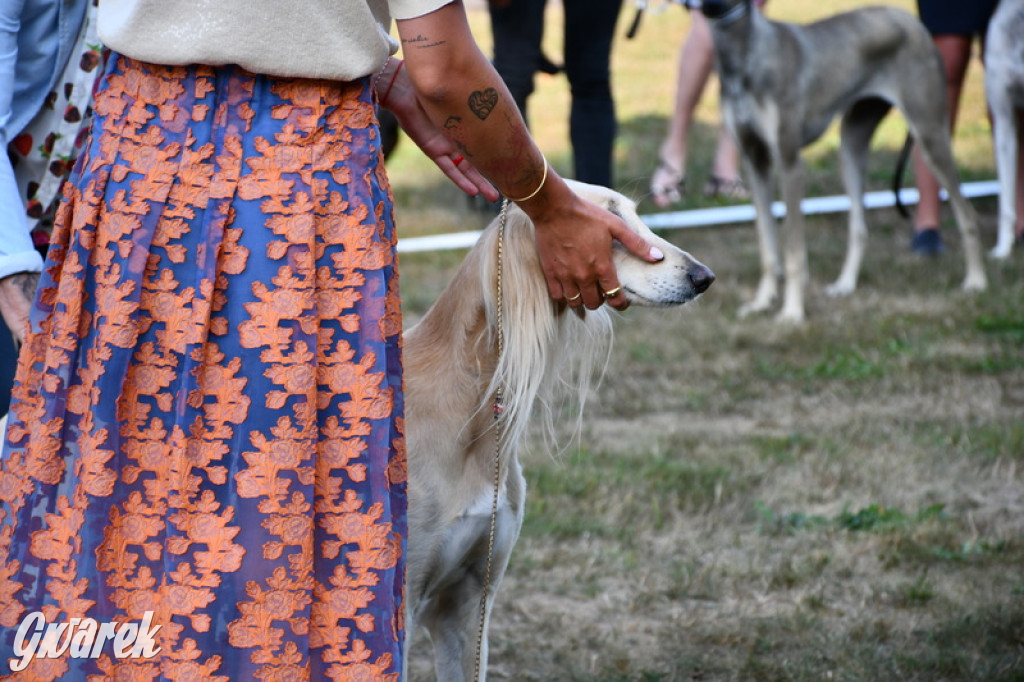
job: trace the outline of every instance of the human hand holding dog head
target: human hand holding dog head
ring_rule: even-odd
[[[613,261],[614,242],[618,242],[638,258],[653,263],[665,258],[663,253],[629,228],[619,216],[576,195],[555,172],[551,171],[544,192],[520,205],[534,223],[537,248],[551,298],[565,301],[572,307],[584,306],[593,310],[606,303],[619,310],[624,310],[630,304],[620,286]]]

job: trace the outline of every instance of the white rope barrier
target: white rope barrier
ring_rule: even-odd
[[[639,216],[651,229],[680,229],[749,222],[755,220],[755,210],[752,204],[738,205],[645,215]],[[399,239],[397,248],[400,253],[406,253],[469,248],[477,241],[482,231],[469,231],[456,233]],[[801,204],[803,215],[814,215],[849,211],[851,203],[847,194],[804,199]],[[972,198],[998,195],[998,181],[982,181],[962,184],[961,189],[965,197]],[[864,194],[864,204],[868,210],[895,206],[895,197],[892,191],[875,191]],[[904,205],[916,204],[919,198],[918,191],[913,188],[901,189],[901,200]],[[772,206],[772,212],[778,219],[785,215],[785,204],[777,200]],[[946,199],[944,190],[941,198]]]

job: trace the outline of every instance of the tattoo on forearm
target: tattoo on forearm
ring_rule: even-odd
[[[447,41],[443,40],[434,40],[419,33],[416,37],[402,40],[403,46],[414,47],[417,49],[425,49],[435,47],[446,44]]]
[[[465,131],[462,125],[462,117],[451,115],[446,120],[443,126],[446,131],[448,137],[456,147],[460,153],[467,157],[472,157],[473,155],[467,148],[465,144]]]
[[[487,88],[481,91],[476,91],[472,92],[468,100],[468,105],[471,111],[481,120],[485,120],[495,108],[499,101],[499,95],[496,89],[492,88]]]

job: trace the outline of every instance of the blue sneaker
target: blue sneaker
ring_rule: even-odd
[[[919,231],[914,234],[911,242],[911,249],[913,253],[926,256],[934,256],[942,253],[944,250],[941,234],[938,228],[926,228]]]

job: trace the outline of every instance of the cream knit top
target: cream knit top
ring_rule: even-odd
[[[447,4],[453,0],[103,0],[99,3],[98,36],[112,50],[141,61],[170,65],[199,64],[215,65],[236,64],[254,73],[281,76],[351,80],[377,72],[398,45],[388,34],[391,20],[420,17]]]

